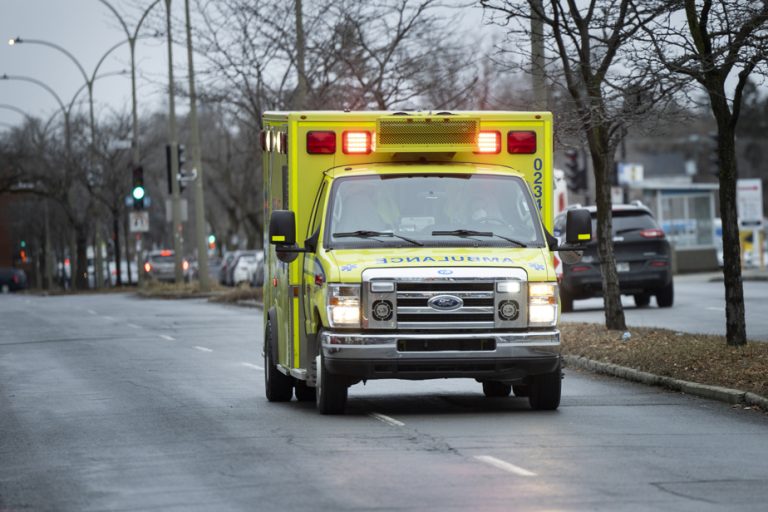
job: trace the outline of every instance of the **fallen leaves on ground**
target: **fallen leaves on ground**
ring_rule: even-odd
[[[620,365],[655,374],[698,383],[732,388],[755,393],[762,396],[768,396],[768,342],[750,342],[743,346],[736,347],[728,346],[724,336],[693,334],[658,328],[630,328],[631,338],[622,342],[623,331],[612,331],[599,324],[575,323],[563,323],[560,327],[562,335],[562,353],[586,357],[594,360]]]

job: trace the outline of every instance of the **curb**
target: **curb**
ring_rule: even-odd
[[[717,386],[708,385],[661,376],[618,365],[596,361],[581,356],[563,355],[563,359],[568,366],[584,369],[595,373],[608,375],[652,386],[657,386],[703,398],[715,400],[733,405],[757,406],[768,412],[768,398],[749,392]]]

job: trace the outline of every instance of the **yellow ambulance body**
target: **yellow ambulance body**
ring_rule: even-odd
[[[263,118],[264,219],[270,223],[265,235],[264,348],[266,394],[270,401],[315,400],[321,413],[342,413],[350,386],[364,380],[388,378],[411,379],[470,377],[481,383],[486,396],[526,395],[534,409],[554,409],[559,405],[561,384],[557,284],[552,255],[558,244],[550,235],[553,219],[553,149],[552,118],[549,112],[267,112]],[[569,219],[569,242],[589,240],[589,217]]]

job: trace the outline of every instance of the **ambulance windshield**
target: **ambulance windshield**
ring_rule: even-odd
[[[329,213],[326,223],[325,244],[326,248],[367,248],[422,245],[436,247],[543,247],[544,243],[537,212],[525,182],[520,177],[491,175],[424,174],[350,177],[337,179],[332,190]]]

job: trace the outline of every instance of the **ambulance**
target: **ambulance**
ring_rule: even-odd
[[[341,414],[345,410],[350,386],[373,379],[408,379],[469,378],[477,381],[486,397],[526,396],[532,409],[552,410],[560,406],[561,371],[558,286],[552,257],[556,250],[577,258],[580,245],[591,240],[591,218],[585,210],[569,209],[564,245],[551,235],[553,219],[553,145],[551,112],[386,112],[309,111],[264,113],[262,137],[265,217],[270,227],[265,234],[264,337],[265,395],[270,402],[315,401],[320,414]]]

